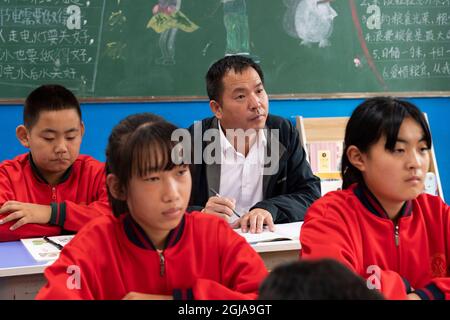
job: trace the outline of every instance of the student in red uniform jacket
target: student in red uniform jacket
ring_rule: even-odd
[[[329,193],[314,203],[308,211],[301,232],[302,258],[332,257],[344,263],[365,279],[369,288],[377,288],[389,299],[450,299],[450,208],[438,197],[424,193],[424,179],[430,163],[431,134],[423,114],[411,103],[391,98],[378,97],[367,100],[355,109],[346,127],[342,164],[343,190]]]
[[[57,235],[64,230],[75,232],[93,218],[105,214],[110,214],[105,183],[104,164],[88,156],[78,154],[84,130],[79,103],[73,93],[60,85],[43,85],[30,93],[25,102],[23,117],[25,123],[17,127],[16,134],[22,145],[30,150],[28,154],[19,155],[15,159],[5,161],[0,164],[0,241],[9,241],[29,237]]]
[[[191,176],[187,165],[177,165],[176,152],[171,156],[175,143],[170,140],[176,127],[166,121],[146,119],[147,115],[134,115],[123,120],[113,129],[107,150],[107,184],[111,206],[116,217],[106,216],[97,219],[84,228],[63,250],[59,259],[44,272],[48,282],[38,294],[37,299],[256,299],[259,284],[267,274],[263,261],[245,240],[229,227],[226,221],[217,217],[196,212],[185,214],[191,191]]]
[[[339,262],[333,259],[320,259],[316,260],[310,259],[286,263],[279,265],[274,269],[270,273],[261,284],[259,291],[259,299],[262,300],[380,300],[384,297],[377,291],[368,289],[364,280]]]

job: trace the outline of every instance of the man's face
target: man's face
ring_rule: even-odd
[[[210,105],[217,118],[219,119],[223,129],[244,129],[242,130],[253,129],[257,130],[264,128],[268,113],[268,97],[258,73],[253,68],[249,67],[240,73],[233,70],[228,71],[222,79],[223,91],[221,101],[211,101]]]

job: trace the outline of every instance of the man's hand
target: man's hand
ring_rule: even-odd
[[[240,226],[242,231],[242,232],[259,233],[263,232],[263,226],[266,224],[270,231],[274,231],[274,227],[273,218],[270,212],[266,210],[259,208],[255,208],[241,217],[241,218],[232,224],[231,227],[236,228]]]
[[[49,223],[51,216],[51,206],[47,205],[42,205],[29,203],[25,203],[17,201],[6,201],[0,209],[0,214],[11,213],[4,218],[0,219],[0,225],[14,220],[18,220],[15,224],[10,227],[11,232],[12,231],[28,223],[32,223],[45,224]]]
[[[147,294],[135,292],[129,292],[129,293],[125,295],[122,299],[123,300],[173,300],[173,297],[168,295],[167,295]]]
[[[216,215],[228,221],[231,216],[233,215],[233,211],[232,211],[235,207],[235,199],[224,197],[213,196],[208,199],[208,201],[202,211],[202,212]]]

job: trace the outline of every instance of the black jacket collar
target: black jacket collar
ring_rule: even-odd
[[[49,184],[48,182],[43,176],[39,170],[34,162],[32,157],[31,152],[28,155],[28,159],[29,159],[32,170],[36,177],[39,181],[44,183]],[[61,177],[57,184],[60,184],[68,180],[72,171],[73,165],[71,165],[64,173]]]
[[[359,183],[354,189],[354,193],[365,207],[372,213],[378,216],[383,218],[390,219],[386,211],[378,200],[373,194],[367,187],[364,183]],[[413,201],[409,200],[404,203],[397,216],[398,218],[411,215],[412,211],[412,202]]]
[[[156,250],[156,248],[145,232],[139,224],[132,218],[131,214],[126,214],[123,225],[126,234],[129,240],[140,248],[150,250]],[[168,248],[172,247],[176,245],[180,239],[183,233],[185,224],[185,217],[184,215],[181,221],[178,226],[170,231],[164,246],[164,250]]]

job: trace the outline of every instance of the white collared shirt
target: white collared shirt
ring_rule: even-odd
[[[264,158],[264,153],[267,142],[266,138],[262,130],[258,130],[258,136],[256,140],[250,148],[246,157],[241,153],[236,151],[235,149],[227,139],[223,131],[219,122],[221,152],[221,161],[220,188],[218,192],[222,196],[236,199],[236,204],[235,209],[241,216],[249,211],[252,206],[263,199],[263,180]],[[231,223],[239,218],[234,214],[229,220]]]

